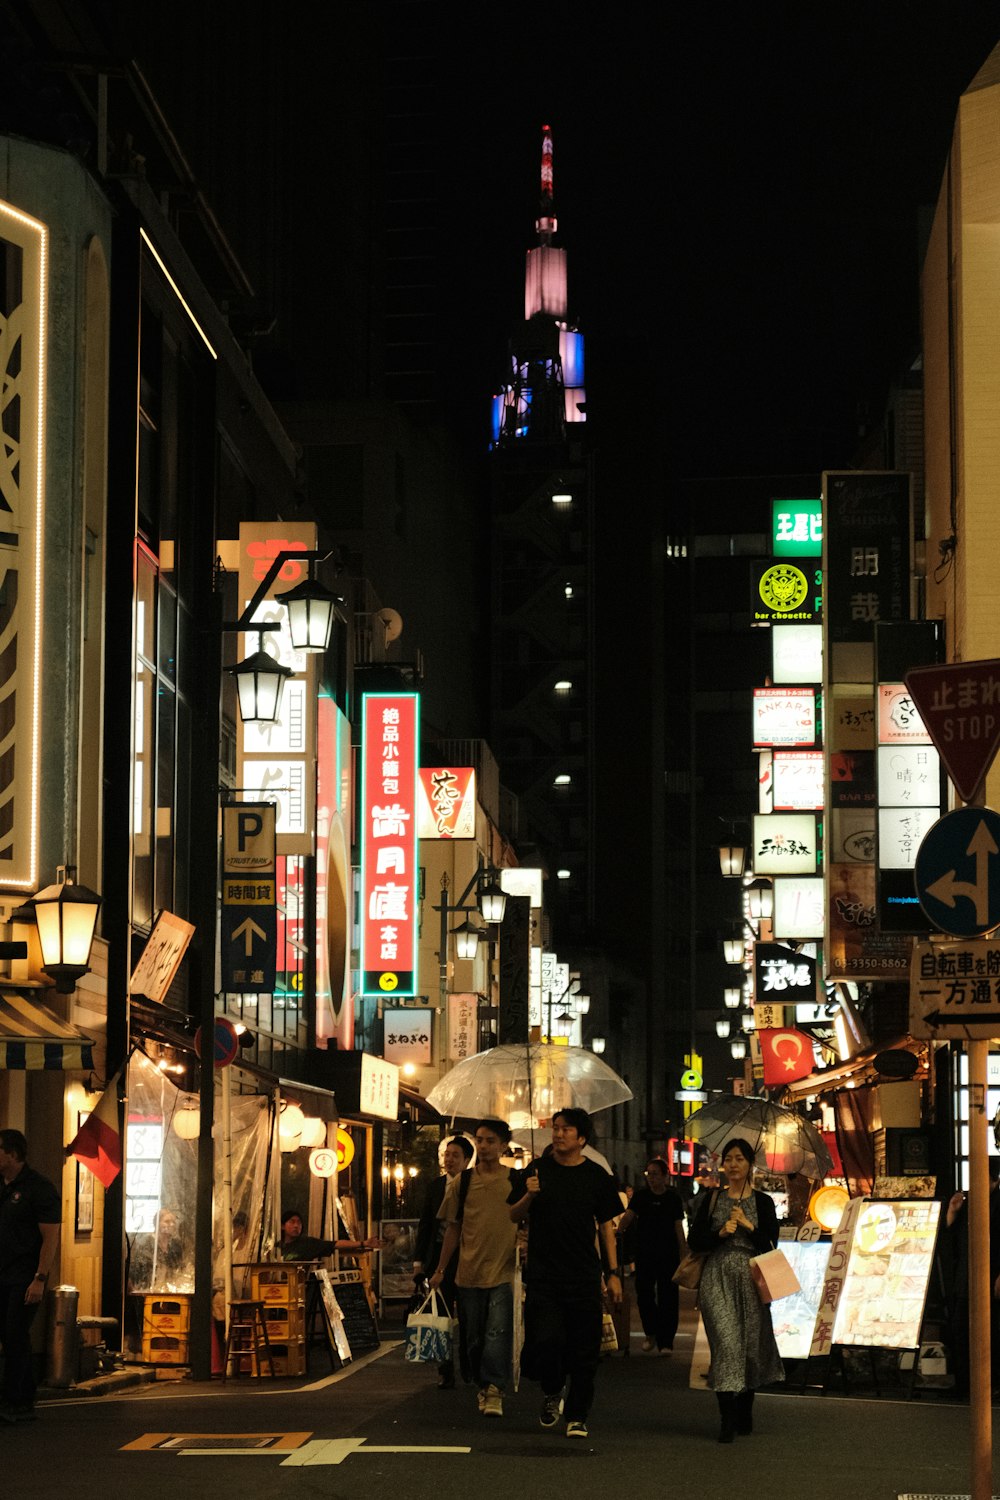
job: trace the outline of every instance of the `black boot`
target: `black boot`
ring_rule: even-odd
[[[721,1443],[733,1443],[736,1432],[736,1395],[732,1393],[717,1393],[717,1399],[720,1412],[721,1422],[718,1440]]]
[[[755,1393],[751,1390],[744,1390],[736,1396],[735,1428],[737,1435],[750,1435],[753,1431],[753,1421],[752,1412]]]

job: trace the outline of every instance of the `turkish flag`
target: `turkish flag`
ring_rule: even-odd
[[[757,1032],[762,1054],[764,1082],[766,1086],[774,1086],[804,1078],[813,1071],[814,1063],[811,1037],[794,1028],[764,1029]]]
[[[119,1119],[118,1081],[121,1075],[120,1070],[106,1087],[96,1107],[83,1123],[74,1139],[66,1149],[66,1154],[71,1155],[88,1168],[108,1188],[122,1169],[122,1149]]]

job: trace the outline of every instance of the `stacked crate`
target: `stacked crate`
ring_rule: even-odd
[[[189,1361],[190,1318],[191,1296],[180,1294],[149,1294],[144,1297],[142,1340],[142,1360],[148,1363],[168,1365],[187,1365]]]
[[[307,1269],[294,1263],[255,1266],[252,1276],[252,1298],[261,1304],[273,1362],[275,1375],[298,1375],[306,1372],[305,1301]],[[261,1355],[260,1362],[265,1368],[259,1370],[257,1357],[253,1361],[253,1374],[269,1373],[266,1367],[266,1356]]]

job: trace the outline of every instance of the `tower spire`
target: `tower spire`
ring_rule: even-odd
[[[540,244],[550,245],[558,227],[554,212],[553,145],[551,127],[543,124],[542,131],[541,172],[540,179],[540,210],[536,225]]]

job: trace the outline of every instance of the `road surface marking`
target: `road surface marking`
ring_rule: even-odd
[[[165,1432],[147,1433],[125,1445],[120,1451],[187,1451],[176,1446],[182,1443],[198,1441],[205,1442],[254,1443],[254,1447],[239,1447],[223,1450],[229,1452],[263,1452],[267,1453],[284,1452],[298,1448],[312,1437],[312,1431],[272,1431],[248,1433],[187,1433],[169,1431]],[[224,1451],[219,1448],[205,1451]]]

